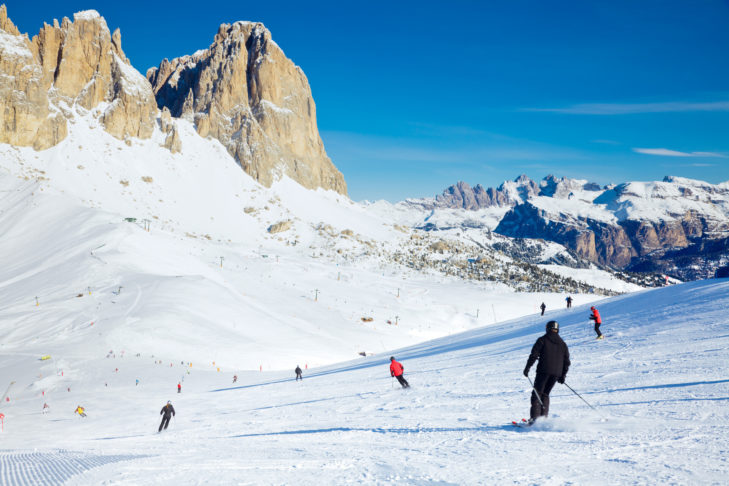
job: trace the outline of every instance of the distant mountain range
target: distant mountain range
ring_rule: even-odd
[[[436,219],[439,223],[426,223],[422,229],[437,230],[440,226],[451,227],[467,217],[469,228],[480,217],[497,223],[489,225],[494,232],[514,238],[543,239],[561,244],[586,260],[618,269],[643,272],[661,272],[683,279],[709,278],[724,272],[729,262],[729,182],[717,184],[677,177],[666,177],[660,182],[629,182],[617,185],[604,186],[591,182],[549,175],[537,183],[523,174],[513,181],[506,181],[495,189],[459,182],[434,198],[405,200],[401,205],[430,211],[429,219]],[[450,225],[448,215],[431,218],[435,213],[446,209],[456,223]]]

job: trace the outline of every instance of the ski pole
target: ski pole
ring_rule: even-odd
[[[544,408],[544,405],[539,395],[539,393],[534,386],[530,378],[527,375],[527,379],[528,379],[536,396],[541,406]]]
[[[592,409],[596,411],[596,409],[591,405],[578,393],[573,389],[565,382],[564,384],[587,405]]]

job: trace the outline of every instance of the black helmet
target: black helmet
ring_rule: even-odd
[[[549,321],[546,325],[546,330],[548,331],[552,330],[558,332],[559,330],[559,325],[557,321],[551,320],[553,321]]]
[[[390,359],[392,361],[396,360],[395,359],[394,356],[391,356]]]

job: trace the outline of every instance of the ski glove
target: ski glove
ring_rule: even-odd
[[[526,367],[523,372],[524,376],[527,377],[528,377],[529,371],[529,367]]]
[[[566,376],[563,375],[559,377],[557,381],[559,382],[557,383],[564,384],[565,382]]]

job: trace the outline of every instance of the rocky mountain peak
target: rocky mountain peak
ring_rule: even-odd
[[[152,133],[157,110],[152,91],[145,79],[131,67],[121,48],[121,36],[118,30],[112,35],[103,17],[93,10],[76,13],[73,22],[65,17],[60,24],[55,19],[53,25],[45,24],[31,40],[21,34],[7,16],[7,8],[3,5],[0,9],[0,74],[0,111],[4,118],[0,128],[0,142],[23,146],[31,146],[38,150],[54,146],[66,137],[68,120],[74,117],[77,107],[85,111],[93,110],[103,102],[107,104],[106,108],[97,114],[105,129],[119,139],[130,137],[148,138]]]
[[[181,117],[193,121],[199,135],[217,138],[248,174],[265,185],[270,185],[279,175],[286,175],[308,188],[322,187],[346,194],[344,178],[328,157],[318,132],[315,106],[307,79],[302,70],[289,59],[272,39],[269,31],[262,23],[241,21],[219,26],[211,46],[192,55],[162,61],[158,67],[148,70],[147,77],[152,86],[159,108],[167,107],[173,117]]]
[[[11,34],[9,35],[19,36],[20,32],[10,19],[8,18],[7,13],[7,9],[5,4],[0,5],[0,29],[6,33]]]

